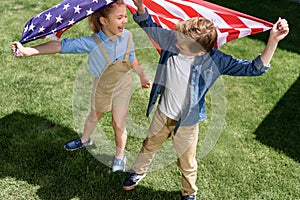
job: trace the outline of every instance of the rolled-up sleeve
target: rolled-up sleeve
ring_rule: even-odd
[[[260,72],[265,72],[269,70],[270,66],[270,64],[268,65],[264,65],[261,59],[261,56],[260,55],[256,57],[253,61],[253,63],[257,70],[262,71]]]
[[[146,13],[142,14],[143,15],[138,15],[138,14],[136,11],[133,16],[134,21],[138,23],[144,21],[146,21],[149,17],[149,15],[147,10],[146,8]]]

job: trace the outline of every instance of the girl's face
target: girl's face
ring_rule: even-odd
[[[107,18],[105,18],[101,17],[100,19],[102,26],[102,31],[109,37],[122,34],[126,25],[128,21],[127,17],[126,6],[124,5],[115,5],[112,12],[108,14]]]

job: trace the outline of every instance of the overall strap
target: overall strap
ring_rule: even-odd
[[[96,35],[92,35],[92,38],[95,40],[103,54],[107,62],[107,63],[111,63],[111,61],[109,56],[106,51],[104,47]]]
[[[129,55],[131,50],[132,44],[132,34],[133,33],[129,32],[129,39],[128,40],[126,54],[124,60],[128,60],[129,59]]]

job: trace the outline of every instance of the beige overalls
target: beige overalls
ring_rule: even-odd
[[[111,111],[112,105],[123,106],[128,108],[132,92],[132,83],[131,70],[130,72],[131,66],[129,60],[129,56],[131,48],[132,41],[132,37],[130,33],[128,41],[126,53],[124,59],[114,62],[111,61],[103,45],[95,35],[91,36],[94,38],[103,54],[107,62],[107,64],[105,68],[99,77],[95,78],[93,87],[92,96],[92,108],[99,112],[106,112]]]

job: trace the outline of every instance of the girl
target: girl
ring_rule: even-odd
[[[88,53],[89,57],[88,61],[91,74],[95,76],[94,84],[92,94],[91,110],[86,120],[83,135],[76,139],[66,143],[64,146],[66,150],[75,150],[88,145],[92,144],[90,137],[98,122],[105,112],[112,111],[112,125],[114,130],[116,147],[116,151],[112,166],[112,171],[125,171],[126,160],[126,156],[124,152],[127,136],[125,125],[125,119],[128,111],[131,94],[131,81],[130,67],[139,75],[142,88],[149,88],[151,83],[136,59],[133,44],[131,37],[131,33],[124,28],[127,23],[127,17],[126,6],[123,0],[117,0],[117,1],[89,16],[88,20],[90,28],[95,33],[91,36],[87,36],[73,39],[66,38],[61,41],[51,41],[32,47],[24,47],[20,42],[12,42],[12,53],[17,55],[18,57],[60,53],[64,54],[69,53]]]

